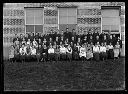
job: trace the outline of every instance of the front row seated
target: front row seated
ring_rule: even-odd
[[[38,47],[34,45],[30,44],[22,44],[21,48],[20,49],[19,45],[15,46],[15,49],[13,45],[11,47],[9,57],[10,60],[13,61],[21,60],[22,62],[29,61],[37,60],[38,62],[41,61],[58,61],[62,60],[62,61],[66,60],[70,61],[75,60],[81,60],[83,61],[88,60],[92,60],[92,59],[96,61],[102,60],[111,59],[119,58],[120,50],[120,46],[118,41],[114,48],[110,42],[110,45],[106,45],[106,41],[105,43],[101,43],[101,46],[98,41],[94,46],[92,43],[90,44],[83,43],[81,47],[79,43],[75,44],[72,46],[69,44],[65,46],[64,44],[58,45],[51,45],[51,43],[49,47],[48,47],[45,45],[38,45]]]

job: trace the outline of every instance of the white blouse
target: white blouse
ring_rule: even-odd
[[[54,49],[53,48],[49,48],[48,51],[49,55],[51,53],[54,53]]]
[[[106,52],[106,47],[104,46],[100,46],[100,52]]]
[[[96,46],[93,46],[93,52],[100,52],[100,50],[98,46],[94,47]]]
[[[60,49],[60,53],[65,53],[66,55],[67,49],[65,47],[61,47]]]

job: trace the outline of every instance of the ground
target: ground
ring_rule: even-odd
[[[120,58],[120,59],[113,61],[115,60],[99,61],[101,62],[89,61],[83,62],[79,61],[65,62],[67,61],[61,62],[54,62],[56,61],[50,62],[39,62],[41,63],[33,62],[27,62],[23,63],[17,62],[16,63],[4,62],[4,90],[6,91],[11,90],[15,91],[16,90],[22,90],[29,91],[27,90],[48,91],[54,91],[52,90],[61,91],[76,91],[104,90],[124,90],[125,88],[125,77],[124,70],[125,65],[124,64],[125,60],[124,58]]]

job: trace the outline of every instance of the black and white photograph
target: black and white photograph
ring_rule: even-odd
[[[113,91],[126,90],[125,73],[125,2],[50,2],[46,3],[3,3],[3,64],[4,68],[3,73],[4,91]]]

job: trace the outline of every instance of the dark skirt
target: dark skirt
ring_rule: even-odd
[[[72,60],[72,54],[68,53],[67,54],[67,59]]]
[[[14,58],[16,61],[20,59],[20,55],[18,54],[13,56],[15,57]]]
[[[73,58],[74,60],[78,60],[79,58],[79,54],[76,52],[73,53]]]
[[[108,55],[110,59],[113,59],[114,57],[114,53],[113,49],[109,49],[109,54]]]
[[[99,53],[94,53],[94,60],[99,61],[100,57]]]
[[[61,59],[64,60],[66,60],[66,54],[62,53],[61,55]]]
[[[100,57],[101,61],[104,57],[105,60],[107,58],[107,54],[105,52],[101,52],[100,55]]]
[[[50,53],[49,55],[48,53],[48,59],[50,60],[54,60],[54,53]]]
[[[58,61],[60,60],[60,54],[57,54],[56,52],[55,56],[55,60]]]

